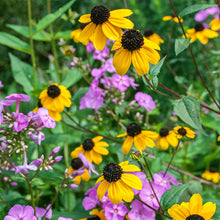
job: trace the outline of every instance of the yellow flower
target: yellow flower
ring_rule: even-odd
[[[129,172],[135,172],[140,170],[137,166],[133,165],[128,165],[129,161],[126,161],[119,164],[114,163],[110,163],[105,166],[103,170],[102,176],[97,180],[96,184],[100,182],[101,182],[98,187],[97,190],[97,195],[100,201],[102,199],[106,192],[108,192],[108,197],[110,201],[114,204],[118,204],[122,202],[123,199],[126,202],[130,202],[134,197],[134,195],[133,188],[139,190],[143,189],[142,188],[142,183],[140,179],[136,176]]]
[[[158,45],[160,45],[160,43],[164,43],[164,41],[159,35],[155,33],[151,30],[150,29],[146,29],[144,32],[144,36],[145,38],[154,42]]]
[[[178,143],[178,140],[175,133],[172,131],[170,131],[166,128],[162,128],[159,133],[156,139],[157,141],[156,146],[157,148],[161,147],[163,150],[167,150],[169,146],[170,145],[174,147],[177,147]]]
[[[71,165],[68,170],[68,174],[70,174],[79,169],[83,166],[83,164],[80,158],[74,158],[73,160],[72,158]],[[73,182],[78,185],[79,184],[80,184],[82,178],[83,180],[88,182],[90,179],[91,178],[87,169],[84,169],[85,172],[83,174],[79,175],[78,175],[75,177],[74,178],[75,181]]]
[[[188,127],[176,126],[178,127],[174,127],[174,131],[176,134],[178,139],[183,138],[181,137],[185,136],[189,138],[195,138],[195,134],[194,131],[193,131],[189,128]]]
[[[190,202],[184,202],[180,204],[182,205],[176,204],[174,205],[169,209],[168,210],[169,215],[175,220],[211,220],[211,217],[215,214],[216,208],[216,204],[212,203],[213,202],[208,202],[203,205],[202,196],[201,198],[200,194],[193,194],[193,195],[190,200]]]
[[[217,139],[217,141],[220,141],[220,136],[218,136]]]
[[[122,150],[124,154],[128,154],[131,148],[133,143],[136,148],[140,150],[143,150],[147,147],[145,146],[151,147],[151,148],[155,146],[155,144],[153,140],[152,139],[156,138],[158,134],[154,132],[145,130],[142,130],[142,129],[139,125],[135,123],[132,123],[128,125],[127,129],[127,133],[118,135],[117,137],[122,137],[127,136],[122,146]]]
[[[48,109],[48,112],[50,116],[51,117],[56,121],[60,121],[61,119],[61,117],[60,112],[56,112]],[[38,108],[43,107],[39,98],[38,103],[38,107],[36,107],[33,111],[33,112],[37,112],[38,110]]]
[[[56,82],[48,87],[48,89],[42,91],[40,94],[39,98],[41,101],[42,106],[48,109],[49,110],[56,112],[62,112],[64,109],[64,107],[70,107],[72,103],[70,99],[71,98],[71,94],[70,93],[65,86],[60,85],[58,86]]]
[[[82,23],[80,28],[73,31],[71,33],[70,37],[74,39],[72,40],[76,43],[79,43],[80,42],[79,39],[80,39],[80,35],[83,29],[86,27],[87,23],[83,24]],[[81,43],[84,45],[87,45],[89,41],[89,39],[85,39],[87,40]]]
[[[134,25],[129,19],[125,18],[126,17],[130,16],[133,12],[131,10],[127,9],[121,9],[110,11],[104,6],[100,5],[96,5],[98,6],[93,7],[91,11],[91,14],[87,14],[83,15],[79,18],[79,22],[82,23],[88,23],[84,29],[82,31],[79,37],[79,41],[82,42],[88,41],[92,36],[92,41],[94,45],[94,46],[97,50],[101,50],[105,47],[107,39],[114,40],[118,39],[122,34],[123,33],[121,29],[122,28],[128,29],[132,29]]]
[[[78,147],[73,151],[71,152],[71,156],[73,159],[78,157],[79,152],[80,153],[83,153],[84,155],[88,160],[88,161],[92,163],[93,162],[96,164],[100,164],[102,161],[102,156],[100,155],[108,155],[109,151],[103,146],[108,147],[109,145],[105,142],[100,140],[104,139],[103,138],[102,136],[98,136],[92,139],[88,139],[84,140],[83,144]]]
[[[131,64],[132,63],[137,73],[142,76],[143,75],[147,74],[149,71],[149,63],[156,65],[160,59],[160,55],[159,54],[156,50],[160,50],[160,47],[155,43],[143,37],[141,33],[137,30],[131,29],[133,30],[128,30],[124,32],[123,36],[118,39],[114,44],[112,48],[112,50],[118,50],[115,54],[113,58],[113,64],[115,68],[117,73],[122,76],[123,75],[127,72]]]
[[[164,21],[172,20],[177,23],[179,23],[179,21],[176,15],[174,14],[172,14],[168,16],[165,16],[161,19]],[[183,21],[183,20],[181,17],[180,20],[181,24]]]
[[[202,177],[203,178],[207,180],[212,181],[215,183],[218,183],[220,180],[220,173],[215,171],[215,169],[209,169],[211,170],[207,170],[201,175]]]
[[[187,38],[191,38],[190,43],[192,43],[198,39],[202,44],[206,44],[208,42],[208,38],[213,38],[218,37],[218,33],[214,31],[209,29],[205,29],[201,23],[197,23],[195,26],[195,28],[188,29],[186,34]],[[186,37],[184,36],[183,36],[184,38]]]
[[[210,23],[209,25],[213,31],[218,31],[220,28],[220,18],[216,19],[213,19]]]
[[[73,55],[74,51],[75,53],[75,48],[73,46],[67,45],[65,46],[60,48],[61,52],[65,55],[69,56]]]
[[[79,220],[88,220],[93,219],[106,220],[104,212],[104,209],[100,210],[100,211],[97,209],[93,209],[90,213],[91,216],[93,216],[95,217],[91,217],[82,219]]]

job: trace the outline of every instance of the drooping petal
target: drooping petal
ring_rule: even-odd
[[[151,53],[152,52],[148,50],[151,48],[145,49],[147,48],[142,47],[140,50],[141,53],[144,53],[149,63],[153,64],[154,65],[155,65],[159,62],[160,58],[159,53],[152,49],[153,52]]]
[[[116,9],[118,10],[114,10],[110,11],[110,17],[117,17],[115,18],[122,17],[127,17],[131,15],[132,14],[134,13],[129,9]]]
[[[73,159],[78,157],[79,152],[80,153],[84,153],[85,152],[82,146],[81,144],[81,146],[74,149],[75,150],[71,152],[71,156]]]
[[[122,48],[120,48],[115,54],[113,58],[113,64],[115,68],[117,73],[122,76],[127,72],[131,64],[131,52],[129,50]]]
[[[82,15],[79,19],[78,21],[81,23],[89,23],[91,20],[91,14],[84,14],[86,15]]]
[[[118,186],[117,188],[117,182],[111,182],[108,189],[108,195],[109,199],[113,204],[117,204],[121,203],[122,199],[122,194],[119,188]]]
[[[127,136],[122,146],[122,150],[124,154],[128,154],[132,146],[133,142],[133,137],[129,136]]]
[[[122,38],[121,37],[117,40],[116,41],[113,45],[111,50],[114,51],[112,50],[116,50],[122,47],[121,40]]]
[[[91,140],[95,143],[96,143],[103,139],[103,136],[97,136],[95,137]]]
[[[142,47],[146,48],[144,47],[158,50],[160,50],[160,46],[156,44],[156,43],[145,38],[144,39],[144,45]]]
[[[109,181],[108,183],[105,179],[103,182],[101,182],[97,189],[97,195],[100,201],[102,199],[108,189],[109,185]]]
[[[109,17],[108,21],[113,25],[120,28],[128,29],[132,29],[134,26],[133,22],[130,20],[126,18],[113,17]]]
[[[103,23],[102,26],[102,30],[106,37],[110,39],[111,40],[117,40],[123,33],[123,31],[119,28],[114,26],[109,22],[107,21]]]
[[[118,180],[117,182],[118,186],[119,187],[122,194],[122,199],[126,202],[131,202],[129,201],[133,200],[134,196],[134,193],[132,188],[124,183],[122,180]]]
[[[121,176],[121,180],[126,184],[132,188],[139,190],[143,189],[142,188],[142,183],[140,179],[136,176],[132,174],[127,173],[123,173]]]
[[[103,175],[99,177],[96,182],[95,185],[103,180],[104,180],[104,176]]]
[[[85,151],[84,155],[89,162],[92,163],[93,159],[92,161],[91,151]]]
[[[213,38],[218,37],[218,33],[212,30],[206,29],[204,29],[203,32],[204,35],[209,38]]]
[[[105,147],[103,146],[108,147],[109,145],[109,144],[103,141],[96,143],[95,146],[101,147]]]
[[[93,35],[96,28],[96,24],[95,24],[92,22],[88,24],[82,31],[79,37],[79,41],[82,42],[88,41],[92,35]]]
[[[91,161],[94,161],[95,164],[100,164],[102,161],[102,155],[101,157],[100,153],[98,153],[93,150],[91,150],[90,153],[91,157]]]
[[[169,134],[166,138],[170,145],[174,147],[176,147],[178,144],[178,140],[175,134]]]
[[[93,148],[94,151],[100,154],[104,155],[108,155],[109,153],[109,152],[106,148],[99,146],[95,145]]]
[[[169,144],[166,138],[167,137],[162,137],[158,140],[159,142],[159,144],[163,150],[167,150],[169,146]]]
[[[101,50],[105,47],[107,39],[107,35],[106,37],[102,30],[102,25],[100,24],[96,27],[93,37],[93,42],[94,46],[97,50]]]

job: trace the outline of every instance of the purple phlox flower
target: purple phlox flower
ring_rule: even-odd
[[[134,79],[130,77],[129,78],[130,87],[131,85],[132,87],[135,91],[137,86],[138,87],[140,85],[135,83],[135,79]]]
[[[93,80],[93,82],[91,83],[89,91],[85,94],[85,95],[80,101],[80,105],[79,109],[88,108],[94,109],[101,108],[102,105],[104,100],[103,98],[104,92],[103,94],[103,89],[99,88],[97,82],[99,80]]]
[[[4,84],[3,86],[1,79],[0,81],[0,87],[4,87]]]
[[[204,114],[208,114],[209,112],[210,111],[206,108],[204,107],[200,110],[204,112]]]
[[[91,74],[95,79],[99,79],[104,73],[103,68],[97,69],[98,68],[94,68],[93,70],[92,68]]]
[[[204,20],[208,17],[208,12],[207,14],[206,10],[202,10],[195,14],[195,17],[194,17],[197,22],[200,22]]]
[[[75,184],[71,184],[70,187],[73,189],[77,188],[79,185]]]
[[[141,107],[144,107],[147,111],[151,111],[151,110],[155,109],[156,105],[151,96],[147,94],[141,92],[137,92],[135,95],[135,99]]]
[[[131,204],[131,208],[133,208],[129,211],[128,216],[130,219],[141,220],[145,219],[150,220],[154,220],[156,215],[154,211],[146,206],[142,203],[137,200],[134,200]]]
[[[14,122],[13,123],[13,130],[17,132],[20,132],[21,131],[29,125],[29,117],[25,115],[22,113],[18,113],[12,112],[11,116],[13,116],[11,117],[17,120]]]
[[[77,176],[82,175],[85,171],[80,168],[81,169],[73,171],[71,174],[68,174],[73,177],[73,178]]]
[[[37,219],[34,215],[34,209],[30,206],[24,206],[26,205],[22,206],[17,204],[13,206],[9,211],[8,215],[4,217],[4,220],[19,220],[17,219],[22,220],[37,220]]]
[[[50,204],[45,208],[47,209],[36,207],[35,208],[36,216],[37,218],[41,218],[45,216],[45,220],[48,220],[52,218],[52,211],[51,204]]]
[[[171,188],[171,186],[168,180],[162,176],[156,173],[156,174],[153,175],[153,177],[154,183],[160,186],[161,186],[161,190],[165,190],[163,191],[165,192]]]
[[[18,184],[18,183],[13,181],[13,182],[10,183],[12,187],[13,186],[17,186]]]
[[[155,196],[156,193],[156,195],[159,201],[162,196],[162,195],[164,192],[164,191],[161,186],[158,185],[153,182],[151,182],[151,184],[154,190],[154,192],[153,192],[149,183],[148,181],[142,188],[142,189],[139,194],[140,199],[147,204],[152,207],[156,209],[160,208],[157,200]],[[155,191],[155,194],[154,193]]]
[[[41,140],[42,142],[45,138],[44,134],[40,131],[36,131],[35,133],[30,135],[30,138],[35,141],[33,142],[37,145],[41,145]]]
[[[52,164],[54,164],[62,160],[63,156],[56,156],[54,159],[54,163]]]
[[[9,112],[6,106],[10,106],[14,104],[13,103],[16,101],[14,100],[4,100],[0,101],[0,124],[2,124],[3,120],[3,115],[2,111],[4,107],[4,111],[7,113],[9,113]]]
[[[87,160],[83,153],[79,153],[78,156],[81,160],[84,165],[83,166],[83,167],[88,169],[89,174],[91,177],[91,171],[97,175],[100,175],[95,171],[94,166],[94,165]]]
[[[27,157],[25,149],[24,151],[24,161],[23,165],[16,166],[16,169],[15,174],[19,173],[20,172],[24,174],[28,174],[30,172],[27,170],[37,170],[37,168],[36,164],[38,164],[38,162],[31,164],[28,165],[27,162]]]
[[[87,52],[91,52],[91,51],[95,50],[95,48],[92,42],[89,42],[86,46]]]
[[[108,47],[106,45],[103,50],[96,50],[96,48],[93,54],[94,59],[102,61],[103,60],[109,55],[110,51]]]
[[[38,108],[38,112],[37,112],[44,126],[45,127],[50,128],[54,128],[56,127],[56,123],[54,119],[50,117],[49,112],[48,114],[48,109],[41,107],[42,108]]]
[[[95,208],[100,202],[97,195],[97,185],[95,185],[95,186],[88,190],[88,191],[84,194],[89,196],[86,196],[83,200],[82,204],[85,210],[89,210]]]
[[[219,11],[219,7],[218,6],[215,6],[211,7],[207,9],[206,8],[206,13],[209,15],[213,15]]]
[[[39,116],[37,112],[30,111],[27,115],[29,118],[30,123],[33,122],[37,121],[38,118],[39,120]],[[41,121],[40,122],[41,124]],[[39,127],[40,127],[40,126],[39,125]]]
[[[107,59],[102,67],[103,71],[105,71],[111,73],[116,72],[116,71],[113,65],[113,58],[108,58],[110,59]]]
[[[109,201],[107,201],[103,206],[106,219],[109,220],[123,220],[128,211],[127,207],[122,203],[114,205],[114,204]]]
[[[100,81],[104,86],[106,88],[110,88],[112,85],[112,77],[106,77],[104,73],[103,78],[102,77]]]
[[[165,178],[172,184],[176,186],[183,184],[179,182],[178,182],[176,178],[173,176],[172,176],[167,172],[164,178]],[[159,172],[158,174],[163,177],[164,176],[164,172]]]
[[[52,152],[50,156],[54,156],[56,154],[60,151],[60,146],[55,147],[52,151]]]
[[[209,27],[209,25],[205,23],[202,23],[202,24],[204,28],[204,29],[208,29]]]
[[[132,172],[130,173],[138,177],[139,177],[140,181],[141,179],[142,185],[144,185],[148,182],[146,178],[146,174],[142,173],[144,172],[139,171],[137,172]],[[134,193],[134,195],[137,195],[140,191],[141,190],[133,189]]]

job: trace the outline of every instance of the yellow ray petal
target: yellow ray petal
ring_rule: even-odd
[[[127,17],[131,15],[132,14],[134,13],[129,9],[116,9],[118,10],[114,10],[110,11],[110,17],[117,17],[115,18],[122,17]]]
[[[135,165],[125,165],[127,166],[123,166],[121,167],[124,172],[133,172],[140,171],[140,168]]]
[[[123,33],[121,29],[112,25],[110,22],[107,21],[103,23],[102,26],[102,31],[104,32],[105,36],[106,36],[111,40],[117,40]]]
[[[119,180],[117,181],[118,187],[120,190],[122,194],[122,199],[126,202],[131,202],[129,201],[133,200],[134,196],[134,193],[132,188],[125,184],[122,180]]]
[[[119,166],[124,167],[122,166],[127,166],[129,162],[130,161],[124,161],[120,163]]]
[[[83,180],[88,182],[90,180],[91,176],[90,177],[89,173],[87,169],[84,169],[85,172],[81,175],[81,177]]]
[[[91,22],[91,23],[86,26],[82,31],[79,37],[79,41],[82,42],[88,41],[92,35],[93,35],[96,28],[96,24],[95,24]]]
[[[164,21],[167,21],[172,19],[172,16],[165,16],[161,19]]]
[[[128,154],[132,146],[133,142],[133,137],[129,136],[128,135],[123,143],[122,148],[122,150],[124,154]]]
[[[89,23],[91,20],[91,14],[84,14],[86,15],[82,15],[79,19],[78,21],[81,23]]]
[[[167,137],[162,137],[158,140],[159,142],[159,144],[163,150],[167,150],[169,146],[169,144],[166,138]]]
[[[91,151],[85,151],[84,155],[89,162],[92,163],[92,160]]]
[[[93,150],[91,150],[90,153],[91,157],[91,161],[94,161],[95,164],[100,164],[102,161],[102,156],[98,153]]]
[[[109,145],[109,144],[103,141],[96,143],[95,146],[101,147],[105,147],[103,146],[108,147]]]
[[[97,195],[100,201],[102,199],[108,189],[109,183],[105,180],[102,182],[101,182],[97,189]]]
[[[100,146],[95,145],[93,149],[94,151],[100,154],[104,155],[108,155],[109,153],[109,151],[107,149]]]
[[[142,47],[146,48],[157,49],[155,50],[160,50],[160,46],[156,44],[156,43],[145,38],[144,39],[144,45]]]
[[[123,133],[125,134],[121,134],[117,136],[118,138],[121,137],[127,136],[127,133]]]
[[[153,139],[154,140],[158,138],[158,134],[156,132],[145,130],[143,130],[140,132],[148,137]]]
[[[43,99],[43,98],[48,97],[47,90],[43,90],[40,94],[39,99]],[[41,100],[41,101],[42,101],[43,100]]]
[[[103,175],[99,177],[96,182],[95,185],[103,180],[104,180],[104,176]]]
[[[194,194],[191,198],[189,204],[190,214],[197,214],[201,212],[202,208],[202,196],[201,198],[200,194]]]
[[[142,188],[142,183],[140,179],[136,176],[132,174],[127,173],[123,173],[121,176],[121,180],[126,184],[132,188],[139,190],[143,189]]]
[[[122,193],[117,184],[117,182],[111,182],[108,189],[108,195],[109,199],[113,204],[117,204],[121,203],[122,199]]]
[[[139,146],[140,147],[136,149],[144,150],[147,147],[145,146],[153,148],[155,145],[154,141],[150,138],[142,133],[140,134],[139,135],[134,137],[134,145],[137,146],[135,145]],[[136,145],[135,144],[136,142]]]
[[[174,205],[169,209],[168,210],[169,215],[174,219],[177,220],[186,220],[187,217],[190,216],[190,213],[188,209],[183,206],[181,206],[177,204]]]
[[[95,137],[91,140],[95,143],[96,143],[103,139],[103,136],[97,136]]]
[[[208,202],[203,205],[201,213],[200,213],[203,218],[207,219],[211,219],[211,217],[215,214],[216,208],[216,204],[215,204],[211,202]]]
[[[115,68],[117,73],[122,76],[127,72],[131,64],[131,52],[126,49],[122,48],[120,48],[115,54],[113,58],[113,64]]]
[[[178,140],[175,134],[170,133],[166,138],[168,142],[171,146],[176,147],[178,144]]]
[[[114,50],[118,49],[122,47],[121,41],[121,37],[117,40],[116,41],[113,45],[111,50],[113,51]]]
[[[159,55],[158,53],[154,50],[152,48],[152,51],[154,51],[152,54],[151,51],[148,51],[150,50],[143,47],[140,49],[141,54],[142,53],[144,53],[149,63],[153,64],[154,65],[155,65],[159,62],[160,58],[160,56],[157,56]],[[158,55],[156,55],[156,53],[158,54]]]
[[[75,150],[71,152],[71,156],[74,160],[74,158],[78,158],[78,154],[80,153],[84,153],[85,152],[82,146],[81,144],[81,146],[74,149]]]
[[[120,28],[128,29],[132,29],[134,26],[133,22],[126,18],[113,17],[109,17],[108,21],[113,25]]]
[[[101,50],[105,47],[107,39],[107,35],[106,37],[102,30],[102,25],[100,24],[96,27],[93,37],[93,42],[94,46],[97,50]]]
[[[206,29],[204,29],[203,32],[204,35],[209,38],[213,38],[218,37],[218,33],[212,30]]]

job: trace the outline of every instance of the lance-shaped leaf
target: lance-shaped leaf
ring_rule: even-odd
[[[189,46],[191,38],[186,38],[188,39],[181,38],[183,39],[176,39],[175,42],[175,52],[176,56],[179,54]]]

